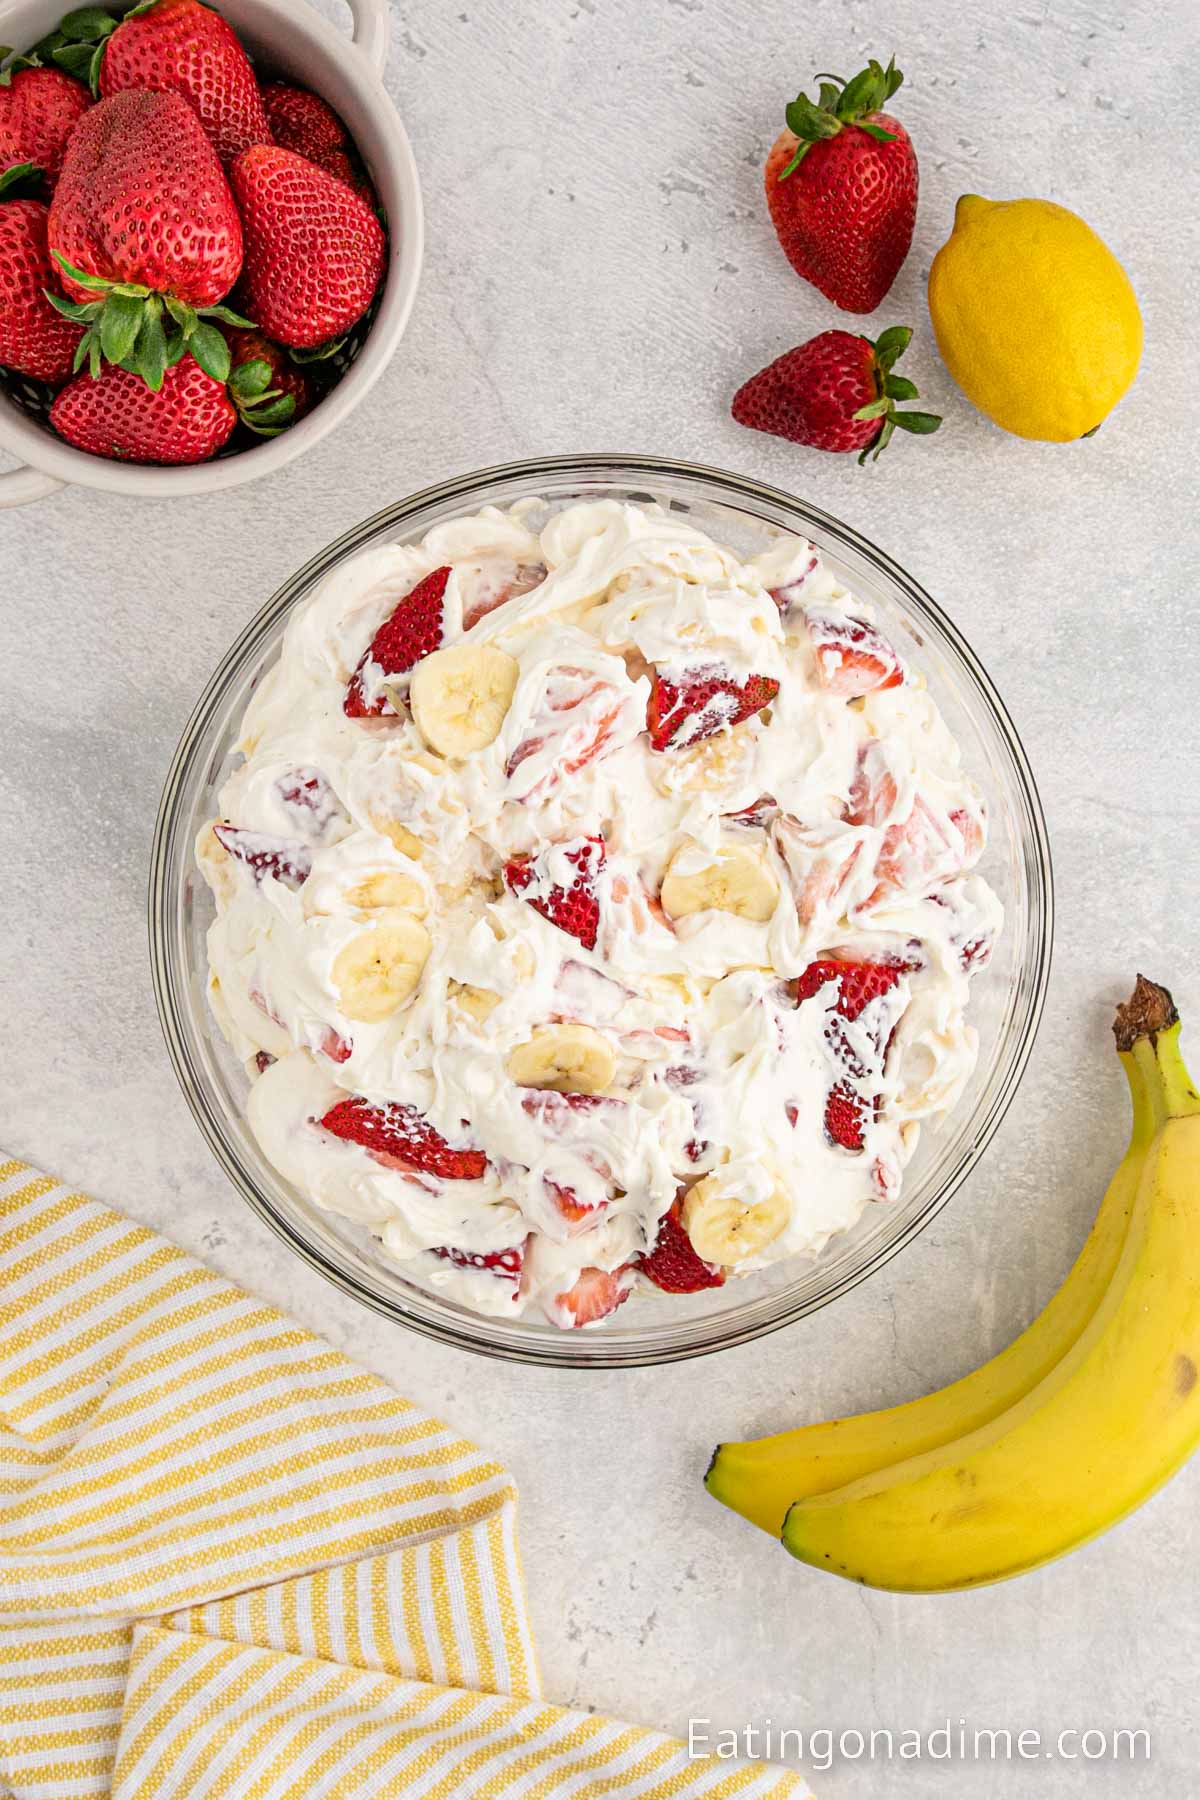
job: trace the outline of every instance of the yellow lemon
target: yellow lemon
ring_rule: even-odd
[[[952,376],[975,406],[1004,430],[1027,439],[1062,442],[1080,438],[1095,429],[1134,382],[1144,335],[1136,296],[1121,265],[1091,228],[1073,212],[1049,201],[1033,199],[993,202],[973,194],[959,199],[952,234],[934,258],[929,280],[929,307],[939,349]]]

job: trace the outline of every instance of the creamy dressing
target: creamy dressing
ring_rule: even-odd
[[[412,1277],[477,1312],[574,1322],[561,1301],[582,1269],[633,1270],[680,1191],[720,1165],[781,1186],[790,1204],[785,1230],[730,1274],[818,1250],[873,1203],[897,1196],[920,1122],[953,1106],[974,1063],[977,1040],[965,1017],[970,975],[984,963],[1001,923],[999,902],[972,867],[985,847],[985,810],[919,673],[896,662],[898,684],[853,698],[837,690],[837,629],[879,629],[806,541],[789,537],[748,563],[661,510],[602,501],[568,507],[537,532],[528,506],[439,525],[419,545],[376,547],[337,567],[290,619],[280,657],[249,704],[238,743],[245,759],[220,793],[221,822],[303,852],[290,879],[250,866],[206,827],[197,854],[218,906],[208,938],[212,1011],[252,1078],[247,1117],[270,1163],[316,1205],[365,1224]],[[520,665],[513,699],[495,742],[458,760],[432,754],[404,705],[405,677],[387,683],[401,710],[370,720],[346,717],[342,699],[377,630],[419,579],[448,564],[442,641],[493,644]],[[797,1007],[794,979],[827,955],[905,965],[892,993],[843,1029],[851,1049],[891,1040],[859,1152],[831,1142],[823,1121],[834,1068],[826,1028],[837,985]],[[333,969],[340,953],[371,925],[370,883],[385,875],[432,943],[413,995],[375,1022],[347,1017]],[[485,1152],[485,1174],[460,1181],[393,1165],[321,1128],[320,1118],[348,1094],[411,1105],[450,1142]],[[613,1081],[586,1107],[513,1083],[507,1058],[537,1027],[566,1020],[601,1032],[617,1059]],[[670,922],[657,902],[667,865],[700,869],[723,847],[753,848],[778,888],[769,918],[707,908]],[[661,752],[650,748],[645,719],[654,670],[679,682],[717,665],[739,683],[759,675],[779,684],[767,710],[730,727],[727,695]],[[594,834],[606,847],[593,875],[599,924],[590,950],[533,906],[576,874],[562,846]],[[505,862],[540,853],[539,872],[519,894],[504,886]],[[520,1275],[459,1263],[522,1246]],[[368,699],[389,678],[366,668]]]

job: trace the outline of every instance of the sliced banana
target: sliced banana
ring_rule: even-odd
[[[446,992],[450,1003],[476,1021],[481,1023],[486,1021],[502,1000],[501,994],[477,986],[450,981]]]
[[[414,861],[419,861],[426,847],[425,843],[408,828],[399,821],[383,813],[371,813],[371,822],[375,829],[388,838],[396,849]]]
[[[201,830],[195,843],[195,856],[202,873],[220,908],[231,903],[237,891],[237,880],[231,855],[214,833],[215,820],[208,822]]]
[[[616,1071],[616,1057],[607,1039],[591,1027],[573,1024],[560,1024],[538,1028],[529,1041],[513,1050],[507,1064],[509,1076],[519,1086],[568,1092],[598,1093],[610,1084]]]
[[[777,879],[762,851],[747,845],[721,846],[708,862],[697,863],[706,853],[690,842],[681,847],[669,867],[662,883],[660,898],[663,909],[672,921],[706,910],[719,910],[754,922],[765,922],[773,916],[780,892]]]
[[[421,917],[428,911],[427,897],[421,884],[416,878],[398,870],[379,870],[368,875],[348,889],[345,898],[351,906],[367,912],[383,909],[401,909]]]
[[[679,793],[704,793],[723,788],[729,789],[749,782],[757,753],[754,737],[735,730],[717,733],[682,749],[662,753],[655,758],[650,769],[651,779],[660,793],[669,796]]]
[[[682,1221],[697,1254],[702,1260],[729,1267],[757,1254],[781,1235],[788,1223],[791,1210],[787,1195],[777,1184],[748,1199],[740,1182],[736,1189],[730,1179],[732,1171],[719,1168],[694,1185],[683,1198]]]
[[[461,644],[432,652],[417,665],[410,688],[410,702],[415,722],[427,744],[445,756],[463,757],[491,745],[500,732],[517,684],[519,665],[509,654],[485,644]]]
[[[343,1014],[350,1019],[367,1023],[379,1023],[411,996],[420,979],[432,945],[426,928],[408,913],[391,911],[378,914],[378,922],[356,934],[339,952],[333,964],[332,978]]]

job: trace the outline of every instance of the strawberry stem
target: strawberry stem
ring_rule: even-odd
[[[158,293],[146,286],[97,276],[76,267],[57,251],[51,252],[69,279],[96,297],[88,302],[76,302],[45,289],[46,297],[62,316],[87,328],[76,356],[76,369],[87,359],[93,378],[100,376],[103,359],[141,377],[153,392],[160,391],[165,371],[189,352],[202,369],[214,379],[225,383],[230,373],[230,353],[224,335],[210,321],[215,320],[241,328],[252,328],[254,322],[222,304],[196,308],[170,294]]]
[[[919,398],[918,389],[912,381],[892,373],[895,363],[911,343],[912,329],[906,326],[893,326],[883,331],[876,340],[864,339],[872,348],[876,397],[852,415],[857,420],[881,419],[881,431],[861,452],[858,459],[861,466],[869,456],[876,461],[888,444],[897,428],[916,435],[927,435],[937,430],[943,421],[939,415],[913,410],[902,412],[896,410],[895,401]]]
[[[787,179],[800,164],[814,143],[834,137],[846,126],[854,125],[882,143],[894,141],[894,135],[871,119],[901,86],[904,78],[891,57],[886,69],[874,59],[846,83],[838,76],[818,74],[819,91],[816,103],[802,93],[786,107],[786,123],[799,141],[793,157],[777,177],[781,181]]]

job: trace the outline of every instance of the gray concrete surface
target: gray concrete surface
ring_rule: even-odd
[[[4,965],[1,1142],[174,1234],[478,1437],[518,1473],[525,1559],[549,1694],[686,1731],[686,1722],[927,1731],[940,1725],[1152,1732],[1152,1763],[1129,1768],[1060,1755],[1020,1763],[840,1760],[809,1775],[821,1796],[1049,1800],[1084,1790],[1191,1800],[1200,1753],[1200,1467],[1189,1470],[1132,1520],[1069,1561],[991,1591],[923,1600],[876,1595],[809,1574],[704,1496],[699,1484],[711,1442],[905,1397],[953,1377],[1001,1346],[1058,1284],[1122,1146],[1127,1118],[1107,1021],[1138,967],[1174,986],[1200,1057],[1194,477],[1196,281],[1192,12],[1181,4],[1022,0],[1011,9],[715,0],[412,0],[397,10],[388,83],[411,131],[426,189],[429,254],[412,325],[387,376],[349,424],[278,478],[224,497],[150,508],[74,491],[0,520],[3,615],[0,804]],[[142,912],[152,815],[175,739],[212,665],[250,612],[309,554],[371,510],[435,478],[518,455],[599,448],[677,454],[754,473],[813,499],[888,549],[951,610],[1005,694],[1040,780],[1057,860],[1059,930],[1049,1010],[1024,1086],[984,1164],[925,1236],[882,1274],[819,1316],[753,1347],[672,1369],[590,1378],[491,1365],[402,1335],[297,1266],[227,1187],[200,1140],[166,1063],[150,993]],[[786,99],[815,72],[894,50],[909,79],[897,106],[919,149],[923,190],[914,251],[874,324],[910,321],[918,334],[906,366],[947,426],[933,440],[902,440],[870,470],[740,430],[726,412],[738,381],[784,349],[838,320],[780,256],[761,203],[760,166]],[[1005,439],[957,397],[931,345],[924,280],[961,190],[1051,197],[1082,211],[1129,266],[1146,314],[1147,348],[1138,387],[1096,439],[1070,448]]]

